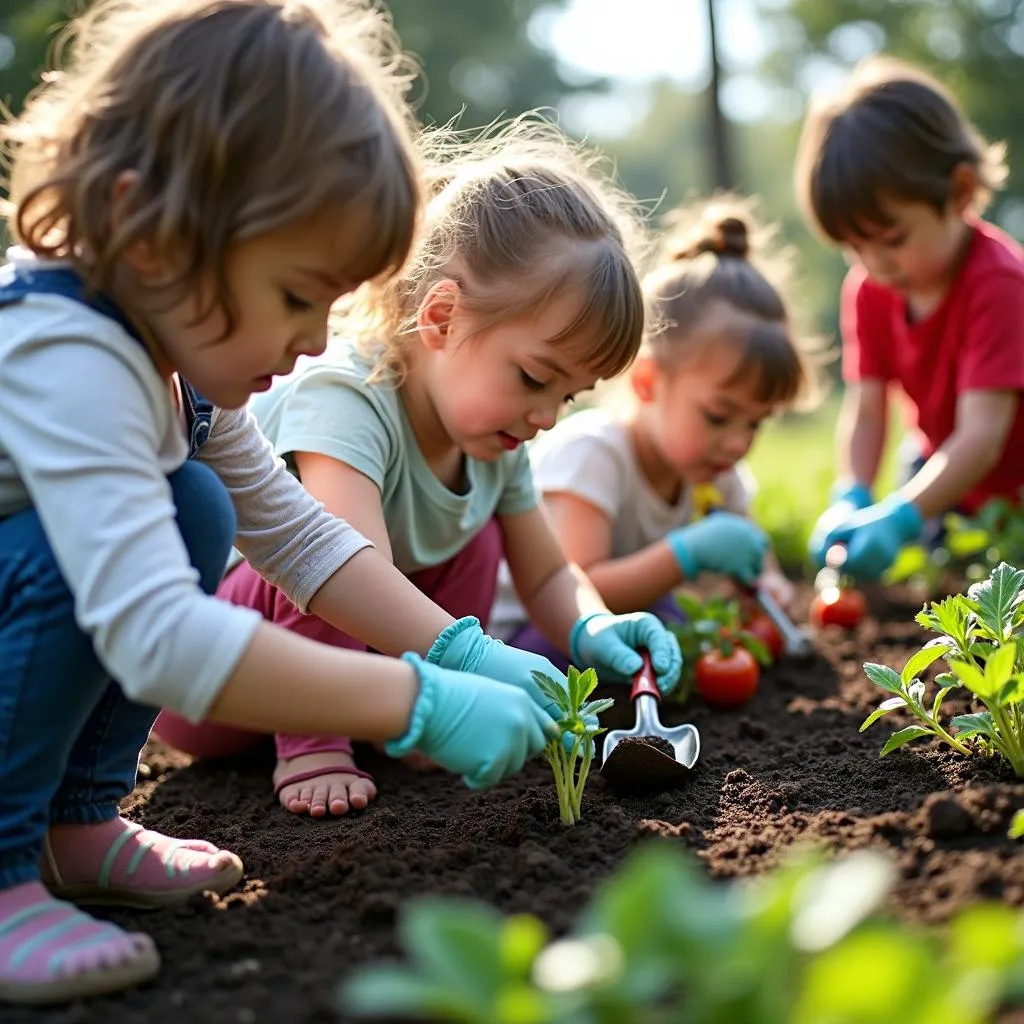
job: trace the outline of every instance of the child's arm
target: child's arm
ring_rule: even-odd
[[[878,380],[861,380],[847,384],[836,426],[835,461],[839,477],[850,483],[857,483],[870,491],[877,476],[886,439],[888,406],[886,381]]]
[[[675,687],[681,667],[681,658],[677,641],[654,616],[644,612],[619,616],[610,613],[593,585],[578,565],[567,562],[543,509],[535,508],[526,512],[501,517],[506,559],[515,588],[531,620],[553,644],[569,653],[571,659],[578,664],[589,665],[619,678],[629,679],[642,665],[636,649],[648,648],[661,690],[667,691]]]
[[[1000,461],[1018,409],[1020,395],[1015,391],[992,391],[967,392],[959,396],[956,408],[956,425],[953,432],[914,477],[898,491],[901,496],[916,505],[923,518],[927,519],[953,508]]]

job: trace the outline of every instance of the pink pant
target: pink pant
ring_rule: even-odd
[[[477,616],[485,628],[493,601],[502,549],[501,531],[496,520],[491,520],[456,556],[439,566],[414,573],[409,577],[411,582],[454,617]],[[260,577],[248,564],[243,562],[229,573],[218,587],[217,596],[234,604],[257,609],[268,620],[311,639],[337,647],[365,651],[366,645],[334,628],[317,616],[302,614],[283,594]],[[193,724],[172,712],[162,711],[153,728],[153,734],[177,748],[200,758],[230,756],[252,748],[263,739],[263,734],[212,723]],[[278,733],[275,737],[278,758],[287,759],[309,753],[330,751],[352,753],[349,738],[334,736],[302,736]]]

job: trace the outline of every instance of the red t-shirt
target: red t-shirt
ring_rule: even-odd
[[[904,395],[908,427],[920,435],[923,455],[930,456],[954,431],[957,397],[963,392],[979,390],[1024,390],[1024,250],[1008,235],[986,222],[975,221],[972,242],[958,274],[939,306],[924,320],[908,325],[904,297],[871,281],[861,267],[853,267],[844,282],[841,306],[844,380],[851,381],[870,379],[899,383]],[[957,505],[973,512],[989,497],[1000,495],[1019,503],[1024,480],[1024,401],[1020,403],[999,462]]]

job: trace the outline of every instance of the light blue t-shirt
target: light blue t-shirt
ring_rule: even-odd
[[[368,477],[379,488],[395,566],[405,574],[440,565],[454,557],[496,515],[515,515],[536,507],[537,499],[525,446],[503,453],[494,462],[465,457],[465,493],[451,492],[426,465],[395,386],[387,381],[367,382],[372,366],[364,357],[340,346],[320,361],[307,361],[265,394],[254,396],[249,407],[274,448],[295,473],[293,452],[316,452],[341,461]]]

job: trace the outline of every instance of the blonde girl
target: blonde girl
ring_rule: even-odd
[[[747,516],[754,483],[743,462],[764,420],[810,391],[811,370],[796,336],[782,295],[756,260],[756,246],[760,239],[749,201],[721,196],[675,212],[668,223],[660,259],[643,284],[653,320],[642,351],[628,373],[632,402],[617,412],[599,408],[569,416],[531,448],[533,474],[566,556],[584,568],[610,609],[621,614],[650,607],[664,617],[673,616],[672,590],[706,571],[725,574],[749,585],[760,582],[786,603],[793,590],[769,555],[766,536]],[[516,644],[550,654],[547,646],[503,590],[494,625]],[[716,514],[705,516],[700,495],[710,491]]]
[[[642,664],[638,648],[649,648],[662,687],[674,686],[681,663],[675,639],[651,615],[612,616],[577,568],[567,562],[537,502],[524,444],[553,425],[564,403],[630,364],[640,345],[644,320],[643,295],[630,258],[640,234],[626,202],[585,153],[571,146],[553,126],[525,119],[463,147],[433,174],[436,190],[407,270],[375,294],[363,316],[354,311],[334,353],[303,367],[251,405],[260,425],[312,495],[356,527],[427,595],[458,619],[441,641],[459,649],[487,618],[503,554],[530,617],[554,645],[579,666],[593,665],[604,680],[628,679]],[[298,736],[278,733],[275,788],[285,808],[319,817],[364,807],[376,792],[371,779],[354,766],[349,739],[334,735]],[[368,638],[301,613],[250,565],[240,565],[225,579],[220,594],[298,632],[341,647],[363,649]],[[157,725],[160,735],[186,750],[207,755],[238,748],[257,738],[206,730],[165,714]],[[539,671],[556,671],[548,660],[537,658]]]
[[[138,755],[160,705],[196,720],[301,732],[320,728],[383,741],[395,757],[417,750],[479,787],[493,785],[538,752],[558,728],[530,694],[529,660],[502,668],[509,685],[449,670],[474,665],[486,674],[493,640],[468,630],[457,652],[439,639],[453,619],[425,598],[356,529],[322,510],[274,457],[243,405],[303,355],[323,352],[330,306],[367,279],[386,279],[404,263],[413,235],[419,192],[387,25],[370,9],[340,0],[117,0],[98,5],[80,21],[70,60],[3,133],[12,168],[10,226],[19,243],[0,276],[0,971],[0,1000],[27,1004],[59,1001],[117,989],[153,976],[160,962],[152,940],[82,914],[66,900],[155,908],[235,885],[243,870],[238,858],[203,841],[175,841],[120,818],[117,804],[134,786]],[[292,601],[403,660],[370,656],[315,643],[212,596],[233,544]]]

